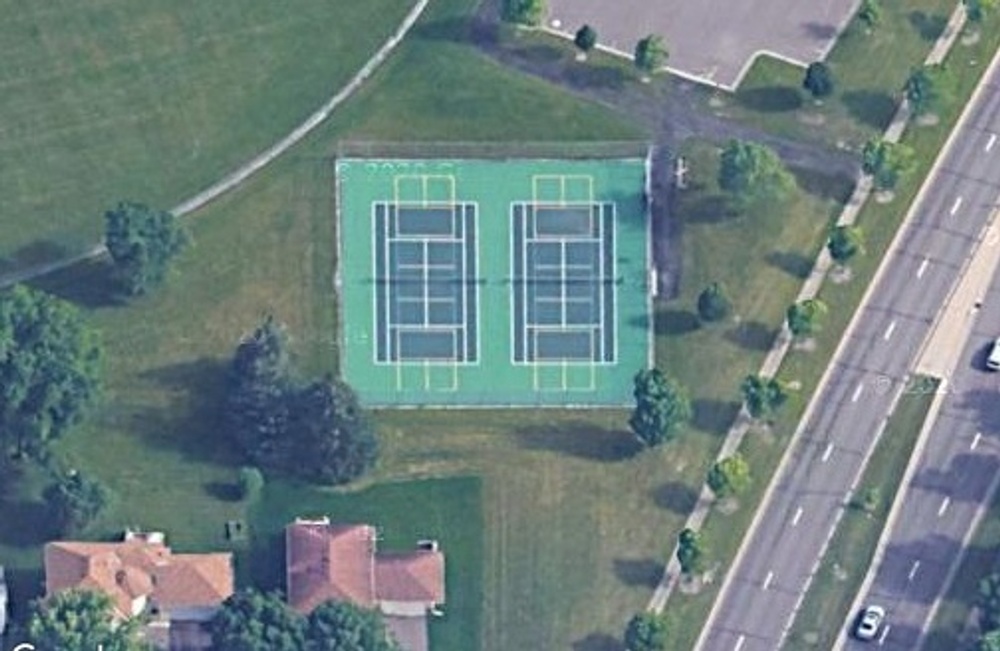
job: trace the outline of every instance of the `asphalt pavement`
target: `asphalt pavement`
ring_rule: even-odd
[[[850,330],[794,443],[788,461],[735,565],[727,574],[723,591],[696,648],[707,651],[771,651],[779,649],[861,473],[939,311],[949,297],[992,215],[1000,188],[1000,70],[995,68],[934,174],[877,283]],[[996,376],[987,376],[967,363],[961,366],[932,441],[927,444],[928,467],[913,478],[928,498],[907,506],[898,521],[906,530],[885,557],[884,569],[874,583],[873,596],[884,599],[892,620],[882,645],[912,651],[921,619],[941,586],[975,504],[1000,466],[997,457],[983,455],[1000,449],[991,439],[1000,429],[1000,408],[990,406],[990,387],[996,391]],[[982,309],[998,332],[984,324],[969,341],[972,349],[1000,333],[1000,300],[994,292]],[[976,432],[982,432],[976,450],[970,450]],[[922,562],[908,581],[915,560]],[[951,498],[938,517],[945,495]],[[940,432],[956,431],[951,437]]]

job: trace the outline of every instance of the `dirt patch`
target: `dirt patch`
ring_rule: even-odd
[[[818,113],[802,113],[797,116],[797,118],[801,123],[812,126],[820,126],[826,123],[826,116]]]
[[[924,127],[937,125],[940,121],[939,115],[933,113],[926,113],[917,117],[916,124]]]
[[[835,284],[843,284],[850,281],[853,276],[853,273],[850,267],[840,265],[836,265],[831,271],[829,276],[831,281]]]

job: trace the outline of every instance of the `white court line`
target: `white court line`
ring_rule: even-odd
[[[733,651],[740,651],[744,645],[746,639],[745,635],[740,635],[737,640],[736,644],[734,647]]]
[[[834,449],[832,441],[828,446],[824,452],[822,456],[822,461],[823,463],[827,462],[831,455]]]
[[[766,591],[769,587],[774,577],[774,571],[769,571],[764,580],[762,585],[762,589]]]
[[[971,450],[975,450],[979,443],[982,436],[982,432],[977,432],[974,437],[970,447]]]
[[[893,333],[896,326],[896,322],[895,320],[890,323],[885,332],[882,338],[887,341],[890,339]]]
[[[908,574],[907,581],[912,582],[915,577],[918,570],[920,566],[920,561],[914,561]]]
[[[797,525],[800,520],[803,513],[803,508],[799,507],[795,513],[792,520],[791,525],[793,527],[797,526]]]
[[[886,625],[883,630],[879,638],[878,643],[880,646],[884,645],[887,636],[892,626]]]
[[[938,510],[938,517],[943,516],[948,507],[950,503],[950,497],[945,496]]]
[[[927,258],[924,258],[921,263],[916,273],[916,277],[919,278],[923,275],[927,268],[929,261]]]
[[[956,213],[962,204],[963,199],[961,196],[956,198],[950,211],[951,215],[957,214]]]
[[[864,383],[862,381],[857,387],[854,392],[851,399],[851,403],[856,403],[859,399],[863,391],[864,387]]]
[[[997,134],[991,134],[984,149],[985,152],[989,152],[991,150],[997,139]]]

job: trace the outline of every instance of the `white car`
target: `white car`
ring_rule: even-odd
[[[1000,338],[997,338],[991,345],[985,363],[987,369],[993,371],[1000,371]]]
[[[854,632],[855,635],[859,640],[870,641],[876,638],[883,624],[886,614],[884,609],[877,605],[868,605],[860,614]]]

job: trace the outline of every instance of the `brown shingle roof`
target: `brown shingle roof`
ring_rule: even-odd
[[[444,556],[440,551],[419,550],[405,553],[381,553],[377,556],[375,573],[378,599],[382,601],[415,602],[443,604],[445,600],[444,587]]]

